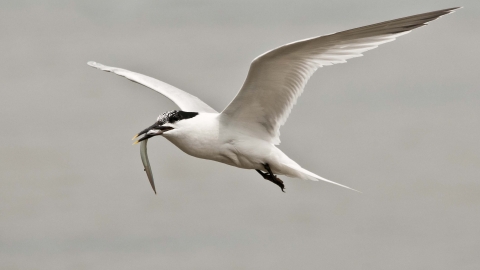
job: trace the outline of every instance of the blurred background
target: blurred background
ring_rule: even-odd
[[[480,77],[478,73],[480,38],[480,2],[476,0],[387,1],[383,0],[297,1],[36,1],[2,0],[0,4],[0,114],[0,269],[393,269],[480,269]],[[156,197],[151,189],[141,163],[138,146],[132,146],[130,138],[155,120],[160,113],[177,108],[167,98],[118,76],[88,67],[86,63],[91,60],[152,76],[196,95],[220,111],[227,105],[241,86],[253,59],[266,51],[289,42],[406,16],[456,6],[464,8],[347,63],[319,69],[311,79],[282,131],[282,150],[305,168],[327,178],[360,190],[360,194],[325,183],[285,178],[287,194],[255,172],[190,157],[162,138],[150,139],[149,152],[158,191]]]

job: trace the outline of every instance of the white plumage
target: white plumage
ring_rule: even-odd
[[[261,55],[253,61],[243,86],[235,98],[220,114],[195,96],[153,78],[126,70],[107,66],[90,61],[89,65],[102,70],[112,72],[148,87],[166,96],[178,105],[183,112],[198,112],[198,115],[178,113],[160,123],[157,123],[139,135],[146,134],[141,140],[141,156],[148,176],[154,190],[153,178],[146,151],[147,138],[157,135],[162,135],[186,153],[196,157],[217,161],[241,168],[257,170],[264,178],[277,184],[283,189],[283,183],[274,174],[312,180],[321,180],[344,187],[348,187],[323,178],[304,169],[275,146],[280,143],[280,128],[285,122],[292,108],[311,75],[320,67],[346,62],[349,58],[361,57],[363,53],[395,39],[442,16],[453,12],[457,7],[416,15],[295,42],[277,48]]]

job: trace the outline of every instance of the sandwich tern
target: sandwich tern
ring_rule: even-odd
[[[137,134],[133,139],[142,136],[137,142],[141,142],[141,158],[151,186],[156,194],[153,176],[147,154],[147,142],[149,138],[160,135],[164,137],[186,153],[194,157],[216,161],[244,169],[254,169],[265,179],[275,183],[284,191],[284,182],[277,175],[316,181],[320,180],[353,190],[349,187],[323,178],[303,168],[275,146],[279,144],[280,128],[285,122],[292,108],[311,75],[320,67],[341,63],[345,63],[347,59],[362,56],[363,52],[373,49],[384,43],[390,42],[403,35],[457,9],[457,7],[410,16],[326,35],[293,42],[264,53],[253,60],[244,84],[236,96],[226,108],[220,113],[196,97],[168,84],[147,76],[120,68],[106,66],[95,62],[87,62],[92,67],[119,75],[150,88],[172,100],[181,109],[163,113],[157,119],[154,124]]]

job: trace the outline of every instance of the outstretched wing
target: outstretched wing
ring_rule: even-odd
[[[222,117],[227,118],[229,123],[240,128],[245,127],[249,129],[255,128],[257,132],[263,133],[265,138],[276,144],[280,143],[279,134],[280,126],[284,124],[293,106],[303,90],[305,85],[312,74],[320,67],[344,62],[348,59],[362,56],[363,52],[373,49],[384,43],[392,41],[416,28],[423,26],[439,17],[453,12],[456,8],[451,8],[407,17],[366,26],[332,34],[299,41],[282,46],[257,57],[252,63],[246,79],[243,86],[235,98],[222,113]]]
[[[111,72],[124,77],[132,81],[143,85],[152,89],[165,96],[171,100],[184,111],[195,112],[199,112],[216,113],[216,111],[198,98],[188,93],[168,84],[148,76],[137,73],[127,70],[119,68],[106,66],[96,62],[90,61],[88,65],[104,71]]]

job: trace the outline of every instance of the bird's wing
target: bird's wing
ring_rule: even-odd
[[[88,65],[104,71],[111,72],[124,77],[132,81],[140,84],[150,88],[165,96],[171,100],[184,111],[195,112],[199,112],[216,113],[216,111],[198,98],[188,93],[168,84],[148,76],[137,73],[127,70],[119,68],[106,66],[96,62],[90,61]]]
[[[348,59],[362,56],[363,52],[373,49],[381,44],[389,42],[400,36],[408,33],[413,29],[423,26],[439,17],[453,12],[456,8],[451,8],[407,17],[375,24],[327,35],[299,41],[285,45],[265,53],[256,58],[251,64],[247,77],[241,89],[235,98],[226,108],[220,116],[227,118],[230,125],[236,125],[241,128],[246,127],[251,130],[253,128],[264,134],[264,138],[275,144],[280,143],[279,136],[279,129],[285,122],[292,108],[302,91],[310,76],[320,67],[344,62]]]

